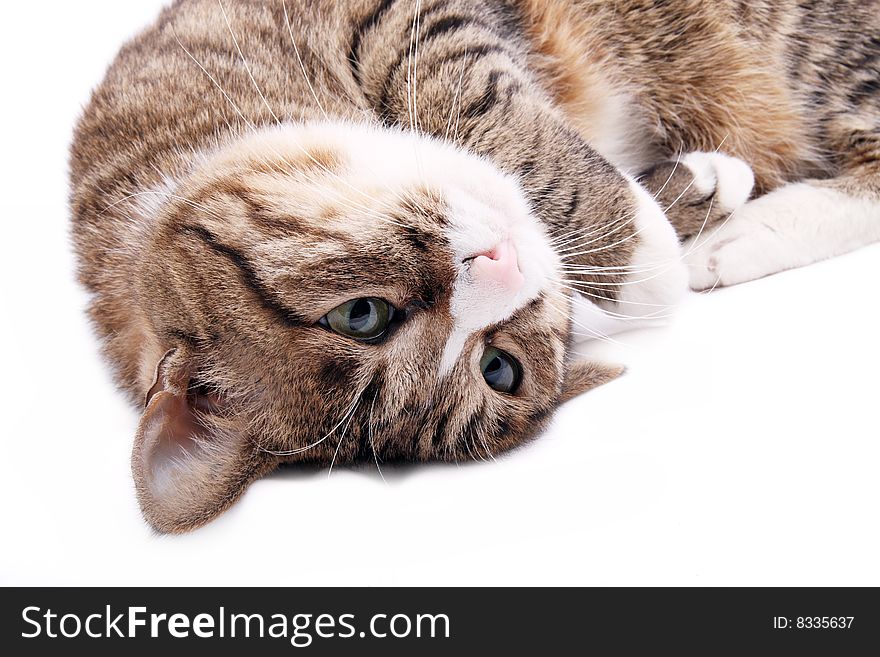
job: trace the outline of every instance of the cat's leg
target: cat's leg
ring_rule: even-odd
[[[748,203],[734,213],[729,221],[685,244],[685,261],[689,268],[691,288],[699,290],[741,283],[836,256],[880,240],[880,133],[851,131],[843,142],[845,146],[841,175],[837,178],[788,184]]]
[[[754,176],[750,167],[740,159],[714,152],[693,152],[676,159],[656,165],[639,177],[641,211],[636,218],[640,243],[632,257],[633,273],[625,283],[614,307],[588,296],[577,295],[574,300],[575,336],[586,339],[607,337],[666,317],[684,285],[676,276],[679,254],[666,224],[671,225],[680,241],[696,235],[724,220],[748,201],[754,186]]]
[[[726,219],[749,200],[754,186],[754,175],[750,166],[740,159],[716,152],[691,152],[676,159],[658,164],[640,176],[638,180],[654,197],[661,207],[681,240],[694,237]]]

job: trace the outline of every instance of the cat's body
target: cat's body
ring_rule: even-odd
[[[612,2],[532,0],[359,0],[355,2],[183,0],[164,12],[158,23],[124,48],[78,126],[72,159],[74,231],[83,281],[94,294],[92,315],[123,387],[137,400],[148,402],[136,442],[134,468],[144,512],[155,527],[170,531],[196,526],[225,508],[252,479],[283,461],[342,462],[365,458],[478,459],[517,444],[540,429],[559,402],[616,374],[604,367],[570,362],[567,347],[574,334],[598,336],[666,313],[685,288],[732,284],[837,254],[880,237],[880,2]],[[333,312],[355,298],[368,321],[382,315],[388,329],[374,339],[338,333]],[[681,257],[677,239],[690,239]]]

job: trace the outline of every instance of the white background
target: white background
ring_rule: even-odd
[[[0,584],[212,585],[401,584],[880,585],[878,377],[880,321],[880,246],[733,289],[689,297],[671,326],[621,337],[622,346],[602,346],[610,359],[629,365],[627,376],[564,407],[550,432],[525,448],[486,464],[384,469],[385,482],[373,468],[302,473],[290,469],[258,482],[232,510],[207,527],[183,537],[156,537],[139,517],[129,470],[129,453],[137,416],[114,389],[83,314],[86,297],[74,281],[66,202],[66,151],[75,118],[121,42],[154,17],[161,1],[8,3],[0,20],[3,80],[0,194],[2,291],[0,403]]]

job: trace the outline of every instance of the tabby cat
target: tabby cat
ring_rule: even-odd
[[[845,252],[880,238],[880,2],[876,0],[567,0],[179,0],[119,53],[76,128],[71,160],[73,231],[82,281],[92,294],[90,313],[120,385],[143,410],[133,452],[133,471],[144,516],[157,531],[176,532],[198,527],[228,507],[251,481],[282,463],[480,459],[521,444],[542,429],[559,404],[618,375],[619,369],[574,359],[571,343],[663,318],[686,290],[734,284]]]

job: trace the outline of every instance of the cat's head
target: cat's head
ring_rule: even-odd
[[[364,459],[461,461],[484,458],[518,445],[541,429],[559,403],[616,375],[614,370],[569,360],[570,301],[560,282],[560,263],[543,228],[533,217],[517,183],[483,160],[440,143],[406,134],[337,126],[284,127],[257,134],[202,158],[196,168],[175,185],[145,240],[137,290],[151,326],[143,346],[144,413],[135,443],[133,467],[141,503],[148,520],[161,531],[181,531],[204,523],[229,505],[253,479],[286,461],[337,464]]]

